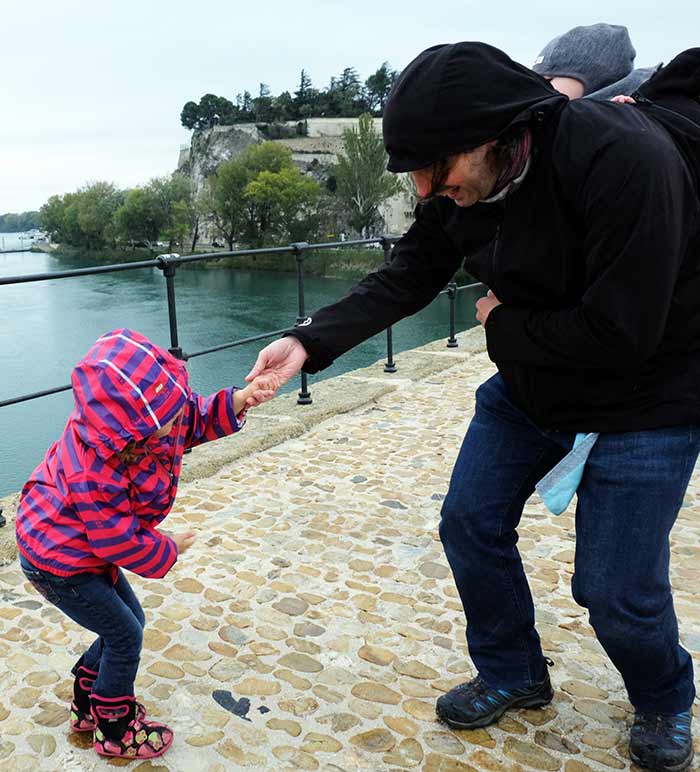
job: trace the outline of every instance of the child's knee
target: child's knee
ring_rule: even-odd
[[[133,610],[136,618],[142,630],[145,626],[146,622],[145,614],[143,610],[140,605],[135,609]]]

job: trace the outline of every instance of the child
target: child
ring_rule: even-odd
[[[71,374],[75,408],[59,441],[53,444],[22,490],[16,525],[21,567],[29,581],[46,599],[79,624],[99,636],[74,666],[74,699],[71,705],[71,728],[77,732],[94,731],[94,749],[103,756],[150,758],[163,754],[172,743],[173,733],[167,725],[147,719],[144,707],[134,699],[134,683],[140,658],[144,613],[120,567],[149,578],[162,578],[195,540],[192,532],[168,536],[156,529],[173,506],[185,449],[238,431],[244,424],[246,409],[270,399],[279,385],[273,377],[257,378],[243,389],[226,388],[206,398],[191,391],[184,363],[136,332],[121,328],[101,336]]]
[[[632,95],[660,66],[634,69],[636,53],[625,26],[598,23],[592,25],[576,27],[553,39],[542,49],[533,66],[534,71],[551,81],[552,87],[573,99],[584,97],[605,100],[621,95]]]

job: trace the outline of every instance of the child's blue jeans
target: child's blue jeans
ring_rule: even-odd
[[[20,565],[26,577],[42,596],[78,624],[95,633],[99,636],[85,653],[82,664],[87,668],[99,672],[93,687],[95,693],[103,697],[133,696],[135,680],[139,664],[145,618],[141,605],[123,573],[119,570],[117,583],[113,584],[109,574],[82,573],[69,577],[60,577],[38,569],[20,553]]]
[[[589,457],[577,492],[575,573],[571,584],[575,601],[587,609],[595,634],[624,680],[632,705],[641,712],[675,714],[689,709],[695,696],[691,656],[680,646],[669,578],[669,534],[678,514],[700,447],[700,426],[690,425],[655,430],[601,434]],[[539,430],[509,399],[499,374],[477,389],[475,413],[454,468],[449,491],[443,505],[440,534],[466,614],[469,651],[476,667],[486,682],[501,689],[527,687],[543,679],[546,667],[534,621],[533,601],[516,544],[518,523],[535,483],[572,448],[574,434]],[[547,557],[551,549],[542,541],[536,554]]]

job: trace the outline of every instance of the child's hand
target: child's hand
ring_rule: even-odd
[[[183,533],[172,534],[171,537],[177,546],[178,554],[182,554],[188,550],[192,545],[196,538],[196,534],[191,531]]]
[[[273,398],[281,384],[281,380],[279,376],[271,373],[257,376],[244,388],[234,394],[234,398],[238,398],[242,403],[243,407],[248,408],[257,406]]]
[[[263,403],[273,398],[280,387],[281,383],[280,377],[274,374],[256,376],[249,384],[247,388],[251,390],[251,394],[247,400],[248,406],[252,407]]]

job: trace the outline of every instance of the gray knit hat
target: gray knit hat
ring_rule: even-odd
[[[576,27],[550,41],[536,59],[533,70],[542,76],[557,77],[570,77],[581,81],[584,86],[584,94],[589,94],[625,77],[632,71],[636,52],[631,42],[627,28],[623,26],[600,23],[592,25]]]

